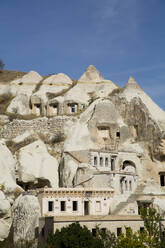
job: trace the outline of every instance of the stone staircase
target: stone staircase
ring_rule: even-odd
[[[138,185],[134,193],[129,196],[126,201],[123,201],[119,203],[111,214],[115,215],[119,214],[120,211],[124,208],[130,203],[132,203],[138,200],[138,198],[143,192],[143,190],[145,186],[143,185]]]

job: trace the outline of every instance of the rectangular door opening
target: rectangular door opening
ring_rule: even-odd
[[[89,215],[89,201],[84,201],[84,215]]]

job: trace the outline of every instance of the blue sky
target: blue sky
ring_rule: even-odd
[[[109,79],[123,87],[131,74],[148,95],[165,110],[165,4],[165,0],[27,0],[1,0],[0,9],[0,22],[1,26],[0,37],[0,58],[4,61],[6,69],[12,70],[27,71],[34,70],[43,75],[62,72],[75,79],[79,78],[89,64],[94,64],[104,77],[104,78]]]

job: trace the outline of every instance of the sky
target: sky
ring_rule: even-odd
[[[143,90],[162,108],[165,110],[165,7],[165,0],[13,0],[1,0],[0,9],[0,57],[3,61],[7,70],[15,70],[27,72],[31,70],[37,71],[41,75],[63,72],[73,79],[78,79],[89,65],[93,64],[101,73],[104,78],[111,80],[123,88],[130,75],[134,77]]]

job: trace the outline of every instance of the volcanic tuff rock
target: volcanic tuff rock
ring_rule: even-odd
[[[30,183],[34,184],[34,186],[38,184],[38,187],[42,187],[46,185],[51,186],[49,187],[57,188],[59,184],[58,181],[58,163],[55,157],[51,156],[48,152],[45,145],[42,141],[38,140],[26,146],[25,146],[19,150],[18,158],[19,162],[18,169],[18,180],[23,183]]]
[[[104,79],[98,70],[92,65],[88,66],[88,67],[84,73],[79,79],[79,81],[86,82],[97,82],[104,81]]]
[[[6,238],[7,238],[7,237],[9,233],[12,222],[11,211],[11,204],[10,200],[6,198],[5,194],[0,189],[0,219],[1,217],[0,222],[0,241],[1,241]]]
[[[15,159],[14,159],[12,154],[5,144],[5,142],[1,140],[0,143],[0,183],[1,187],[3,184],[5,192],[8,193],[14,192],[18,190],[19,190],[19,186],[16,184],[16,180],[15,171],[16,163]]]
[[[111,200],[110,213],[119,214],[128,214],[132,213],[137,214],[137,201],[144,197],[149,198],[154,193],[154,205],[164,210],[163,198],[165,189],[160,183],[160,175],[165,175],[165,113],[144,92],[131,76],[123,89],[122,89],[110,80],[105,80],[94,66],[89,66],[79,80],[72,80],[66,75],[62,73],[42,77],[36,72],[32,71],[11,81],[0,82],[0,241],[7,237],[13,221],[14,235],[14,241],[24,238],[28,240],[34,238],[34,231],[37,227],[40,214],[40,207],[36,197],[25,191],[42,187],[87,187],[114,188],[114,194]],[[130,190],[126,190],[128,181]]]
[[[39,218],[41,214],[40,206],[38,200],[35,196],[31,195],[22,195],[24,196],[20,196],[16,201],[14,208],[13,228],[14,236],[14,242],[18,242],[19,240],[23,240],[28,241],[35,240],[35,234],[37,231]],[[37,239],[36,241],[36,248],[37,246]]]

